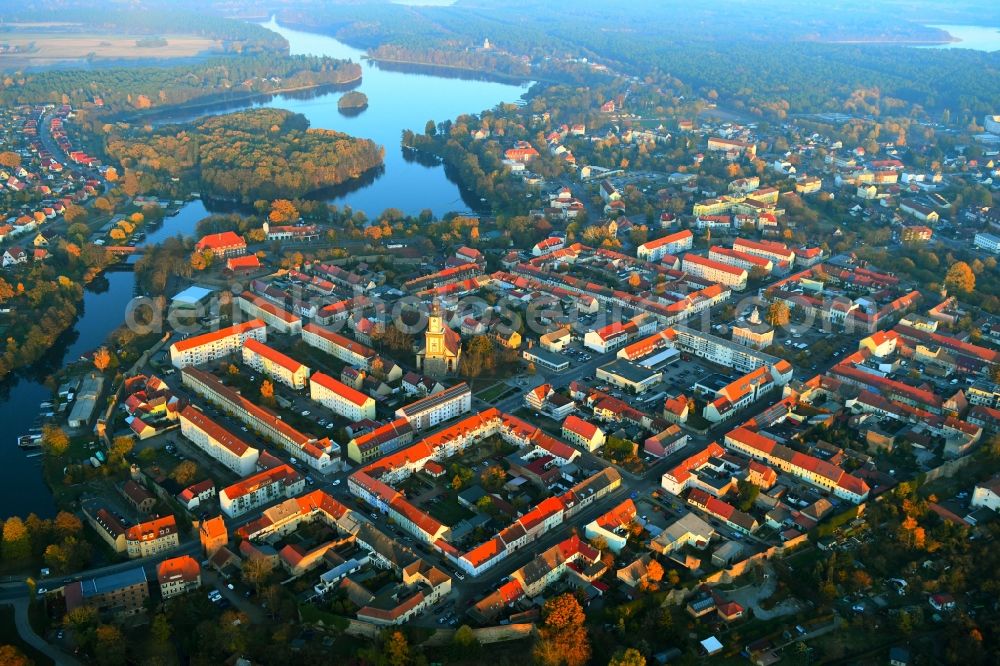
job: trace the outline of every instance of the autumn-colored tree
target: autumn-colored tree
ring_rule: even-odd
[[[452,638],[452,642],[453,652],[462,659],[468,659],[476,656],[481,648],[481,645],[474,632],[468,625],[464,624],[456,630]]]
[[[961,293],[970,293],[975,290],[976,280],[975,275],[969,265],[965,262],[960,261],[951,266],[947,272],[944,283],[948,290]]]
[[[33,666],[34,662],[25,655],[16,647],[12,645],[0,645],[0,664],[4,664],[4,666]]]
[[[209,251],[194,251],[191,256],[190,263],[192,268],[197,271],[203,271],[210,267],[214,259],[214,255]]]
[[[125,459],[132,451],[134,447],[134,441],[131,435],[121,435],[114,438],[108,453],[108,459],[107,463],[109,467],[120,467],[124,465]]]
[[[12,516],[3,523],[3,536],[1,553],[5,562],[21,562],[27,559],[31,553],[31,541],[29,533],[23,521],[18,516]]]
[[[608,666],[646,666],[646,658],[635,647],[617,651],[608,662]]]
[[[292,202],[286,199],[277,199],[271,202],[268,220],[274,224],[284,225],[298,220],[300,216],[299,211]]]
[[[647,571],[646,576],[649,581],[656,583],[660,582],[663,579],[664,571],[662,566],[656,559],[651,560],[647,566]]]
[[[591,653],[589,638],[584,624],[585,618],[583,610],[575,596],[567,593],[546,600],[542,613],[543,624],[539,630],[539,638],[534,650],[535,660],[543,666],[583,666],[589,661]]]
[[[77,536],[83,531],[83,525],[80,519],[74,514],[64,511],[59,511],[53,522],[53,526],[57,534],[63,538],[70,536]]]
[[[253,585],[259,594],[261,587],[273,572],[274,564],[270,558],[264,557],[249,557],[243,564],[242,572],[243,580],[249,585]]]
[[[628,282],[629,286],[633,289],[638,289],[642,282],[642,279],[638,272],[633,271],[629,277]]]
[[[12,151],[0,151],[0,166],[11,168],[18,168],[21,164],[21,155]]]
[[[411,655],[411,650],[405,635],[400,630],[392,630],[384,637],[382,647],[382,652],[386,662],[390,666],[405,666],[410,661]]]
[[[93,359],[93,363],[97,370],[103,373],[109,366],[111,362],[111,355],[110,350],[105,346],[103,346],[94,352]]]
[[[767,312],[766,319],[767,323],[774,327],[780,327],[787,326],[790,321],[790,311],[788,306],[785,302],[776,300],[769,305]]]
[[[126,655],[127,643],[121,630],[115,625],[102,624],[97,627],[94,655],[99,663],[113,666],[126,663]]]
[[[273,383],[269,380],[263,380],[260,387],[260,395],[263,400],[269,403],[274,401],[275,390]]]
[[[193,483],[198,473],[198,467],[192,460],[184,460],[174,467],[170,475],[180,486],[185,487]]]
[[[51,456],[61,456],[65,454],[69,447],[70,441],[66,432],[56,425],[48,424],[43,426],[41,444],[44,451]]]
[[[65,207],[63,214],[63,217],[66,222],[71,225],[81,223],[87,219],[88,213],[86,209],[76,204],[70,204]]]

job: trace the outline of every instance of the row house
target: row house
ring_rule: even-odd
[[[260,342],[267,342],[267,332],[265,322],[259,319],[238,324],[215,331],[192,337],[173,343],[170,347],[171,364],[178,368],[204,364],[239,352],[248,339],[254,339]]]
[[[248,366],[296,390],[305,388],[310,373],[310,369],[287,355],[261,342],[251,339],[246,342],[242,349],[243,362]]]

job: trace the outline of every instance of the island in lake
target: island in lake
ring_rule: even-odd
[[[368,105],[368,98],[364,93],[357,91],[350,91],[341,96],[338,102],[338,110],[345,115],[357,115],[366,109]]]

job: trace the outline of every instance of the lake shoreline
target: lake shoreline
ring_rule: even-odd
[[[362,82],[363,74],[344,82],[322,83],[283,88],[267,92],[253,92],[241,93],[231,96],[227,93],[216,93],[192,102],[161,107],[152,108],[145,112],[134,113],[120,119],[127,122],[150,119],[160,115],[168,115],[188,112],[223,104],[234,104],[251,103],[281,95],[315,90],[329,87],[332,90],[341,87],[353,86]]]
[[[376,64],[384,63],[389,64],[431,68],[434,69],[446,69],[483,75],[489,78],[520,85],[535,80],[529,77],[517,77],[513,75],[498,73],[479,68],[467,67],[467,66],[432,63],[403,59],[396,59],[377,57],[366,54],[363,58]]]

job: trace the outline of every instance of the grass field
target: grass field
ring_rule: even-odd
[[[23,48],[27,51],[0,55],[0,65],[13,61],[28,62],[42,62],[79,59],[91,56],[100,59],[157,58],[173,58],[193,56],[217,48],[220,42],[211,39],[187,35],[164,35],[166,46],[138,47],[135,42],[149,35],[131,35],[23,30],[12,30],[3,34],[3,42]]]

